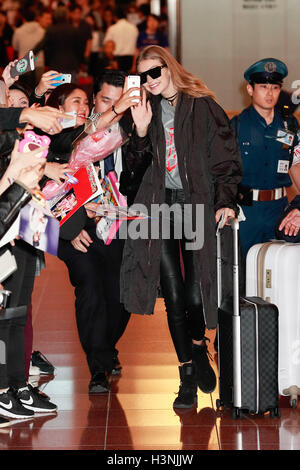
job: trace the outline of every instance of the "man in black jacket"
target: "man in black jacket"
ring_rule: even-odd
[[[113,239],[111,243],[106,245],[96,234],[96,224],[94,219],[86,217],[84,228],[78,230],[77,234],[67,239],[60,239],[58,255],[67,265],[71,282],[75,288],[76,300],[76,317],[78,330],[81,343],[86,355],[92,378],[89,385],[89,393],[106,393],[109,388],[108,377],[110,373],[119,374],[121,369],[116,348],[116,344],[123,334],[130,317],[130,313],[126,311],[120,301],[120,270],[124,241],[118,238]],[[100,115],[116,105],[123,93],[125,73],[114,70],[107,70],[100,78],[95,87],[94,109],[91,117],[92,125]],[[122,154],[127,151],[124,145],[99,164],[102,178],[109,171],[114,170],[119,181],[124,170]],[[115,108],[115,114],[119,116],[121,126],[126,126],[128,134],[131,130],[132,120],[126,125],[126,117]],[[129,177],[131,191],[128,195],[128,204],[132,202],[138,183]]]

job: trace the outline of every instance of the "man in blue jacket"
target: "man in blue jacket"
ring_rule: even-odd
[[[243,177],[240,189],[241,204],[247,220],[240,224],[240,233],[242,252],[244,259],[252,245],[265,242],[275,237],[274,226],[287,203],[286,188],[292,184],[289,175],[289,164],[296,139],[298,125],[296,119],[290,115],[284,115],[275,108],[280,93],[283,80],[288,74],[287,66],[279,60],[271,58],[266,58],[251,65],[244,73],[244,77],[247,82],[247,91],[252,101],[251,106],[243,110],[241,114],[233,118],[232,122],[236,130],[243,163]]]

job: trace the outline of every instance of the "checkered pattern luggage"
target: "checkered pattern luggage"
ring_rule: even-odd
[[[217,231],[218,290],[219,296],[218,343],[219,379],[219,398],[216,403],[218,408],[229,406],[232,410],[232,418],[242,417],[243,413],[262,414],[269,411],[271,417],[280,416],[280,411],[278,407],[278,310],[275,305],[267,302],[258,297],[247,297],[243,298],[239,296],[238,234],[239,223],[235,218],[231,224],[233,231],[233,295],[221,300],[222,283],[221,274],[221,258],[220,247],[221,231]]]

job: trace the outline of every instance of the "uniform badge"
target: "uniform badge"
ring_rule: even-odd
[[[264,66],[265,71],[269,73],[271,73],[276,72],[277,68],[276,64],[273,62],[267,62]]]
[[[286,174],[288,173],[289,169],[289,162],[285,160],[279,160],[278,163],[277,173]]]
[[[276,140],[279,142],[280,142],[289,147],[291,147],[293,144],[295,135],[294,133],[290,131],[286,131],[285,129],[278,129],[277,134]]]

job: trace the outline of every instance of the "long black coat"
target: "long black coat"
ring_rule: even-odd
[[[207,329],[214,329],[217,324],[216,248],[216,238],[215,211],[223,207],[236,208],[237,186],[242,176],[242,163],[234,131],[223,109],[209,97],[195,98],[179,93],[175,114],[174,130],[179,170],[186,201],[195,208],[196,204],[204,204],[204,244],[202,249],[194,250],[196,271],[201,291]],[[160,277],[160,259],[161,239],[148,239],[126,240],[121,271],[121,300],[129,312],[140,314],[153,314]],[[153,159],[145,174],[135,201],[145,205],[150,213],[150,204],[163,204],[165,197],[165,139],[161,116],[160,97],[151,96],[153,116],[149,129],[149,138],[140,139],[136,138],[136,145],[148,152],[152,144]]]

